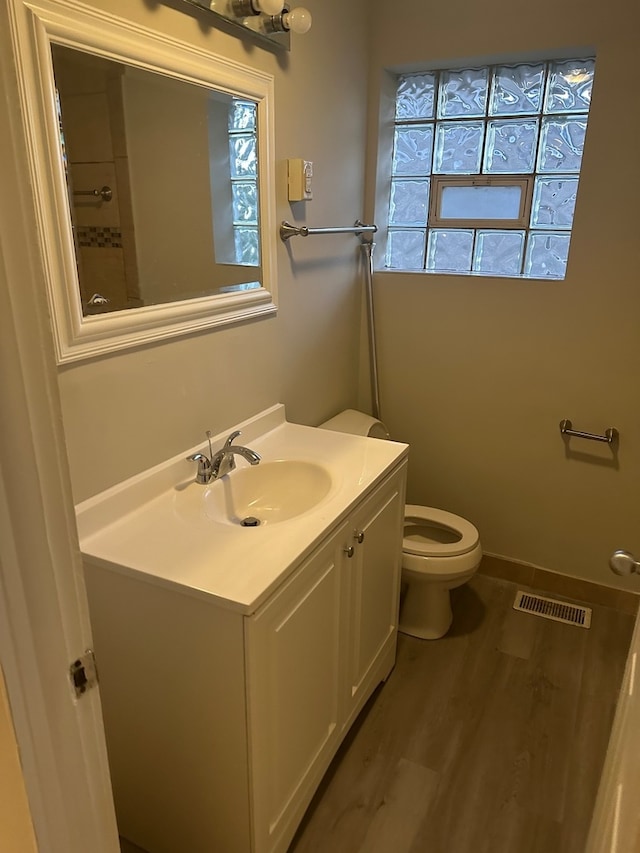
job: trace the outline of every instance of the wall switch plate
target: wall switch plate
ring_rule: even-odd
[[[312,161],[296,158],[288,159],[288,195],[289,201],[298,201],[309,200],[313,199],[312,190],[313,165]]]

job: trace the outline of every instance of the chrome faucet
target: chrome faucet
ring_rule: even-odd
[[[234,431],[228,437],[222,449],[212,456],[211,461],[211,475],[214,480],[226,474],[235,469],[236,463],[234,456],[237,454],[241,456],[252,465],[256,465],[261,461],[261,456],[253,450],[240,445],[234,445],[233,442],[241,433],[240,431]]]
[[[198,465],[195,483],[206,484],[221,477],[235,469],[236,465],[235,455],[240,455],[252,465],[256,465],[262,460],[258,453],[246,447],[239,445],[234,445],[233,441],[240,435],[240,431],[235,431],[230,434],[221,450],[214,454],[211,447],[211,433],[207,430],[207,437],[209,438],[210,458],[199,452],[187,457],[187,461],[196,461]]]

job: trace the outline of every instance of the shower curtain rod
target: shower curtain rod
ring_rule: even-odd
[[[303,237],[328,234],[351,233],[358,235],[365,233],[374,233],[378,230],[376,225],[366,225],[356,219],[354,226],[344,227],[326,227],[310,228],[306,226],[297,227],[286,221],[282,222],[280,228],[280,237],[284,243],[292,236],[303,236]]]

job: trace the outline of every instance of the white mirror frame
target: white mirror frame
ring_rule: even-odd
[[[73,0],[8,0],[12,42],[18,71],[18,79],[30,170],[58,362],[65,363],[192,332],[272,314],[276,311],[276,239],[275,208],[273,76],[213,54]],[[83,316],[65,175],[59,140],[51,50],[53,42],[257,102],[259,174],[259,212],[262,280],[260,288],[120,311],[103,315]]]

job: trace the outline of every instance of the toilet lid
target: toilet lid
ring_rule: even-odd
[[[417,528],[422,525],[426,527],[442,528],[444,532],[452,534],[456,541],[448,542],[431,541],[422,537],[413,538],[405,536],[403,540],[403,552],[420,556],[454,556],[464,554],[476,547],[479,541],[479,534],[477,528],[469,521],[452,513],[434,508],[408,504],[405,508],[405,524],[410,521],[414,521]]]

